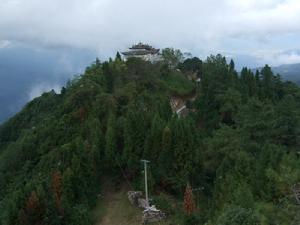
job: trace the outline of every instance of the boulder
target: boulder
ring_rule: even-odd
[[[140,191],[130,191],[127,193],[128,197],[128,198],[132,205],[136,206],[134,207],[139,207],[139,199],[142,198],[142,192]]]
[[[146,199],[142,198],[139,198],[138,201],[138,207],[141,208],[146,209],[149,205],[147,203]]]
[[[158,222],[165,219],[166,217],[165,213],[163,213],[154,206],[153,206],[146,208],[143,212],[143,224],[153,223],[154,222]]]

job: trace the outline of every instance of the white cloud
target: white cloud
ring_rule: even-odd
[[[268,51],[259,51],[255,54],[253,54],[254,57],[258,59],[265,64],[268,64],[273,66],[277,66],[285,64],[289,64],[300,63],[300,52],[292,50],[293,51],[275,51],[277,50],[272,51],[266,50]]]
[[[278,56],[277,59],[277,61],[280,62],[276,64],[278,65],[285,64],[290,64],[299,63],[300,61],[300,55],[296,53],[293,53],[289,54],[283,54]]]
[[[53,89],[56,93],[60,93],[61,87],[61,85],[57,84],[39,83],[38,83],[31,88],[28,93],[28,100],[31,100],[35,98],[40,96],[45,92],[51,91]]]
[[[11,42],[7,40],[0,40],[0,50],[2,48],[6,48],[10,46],[11,44]]]
[[[104,55],[108,55],[127,46],[133,42],[144,41],[160,47],[172,46],[193,52],[195,54],[206,54],[213,53],[219,50],[228,51],[234,46],[225,46],[227,39],[245,40],[246,46],[257,42],[262,43],[264,48],[274,48],[268,45],[271,39],[286,34],[294,34],[300,38],[300,0],[294,0],[157,0],[68,0],[0,0],[0,31],[0,39],[33,43],[49,47],[67,46],[97,50]],[[286,50],[284,43],[280,43],[280,50]],[[300,48],[300,44],[294,48]]]

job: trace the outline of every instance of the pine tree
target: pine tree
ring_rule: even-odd
[[[116,60],[120,60],[121,61],[122,60],[121,56],[119,52],[117,52],[115,59]]]
[[[67,204],[73,205],[75,202],[75,195],[74,191],[75,185],[74,180],[75,182],[75,176],[72,170],[68,167],[64,172],[63,174],[62,181],[62,200],[63,206],[64,208],[70,206]]]
[[[268,65],[264,65],[266,66],[261,70],[262,80],[263,93],[263,97],[268,98],[272,100],[273,100],[274,94],[274,77],[273,73],[271,69]]]
[[[184,210],[187,215],[191,215],[193,214],[195,210],[195,206],[193,196],[192,189],[189,183],[188,183],[186,187],[186,188],[184,196]]]
[[[161,141],[162,137],[161,134],[163,129],[164,123],[164,121],[160,118],[158,114],[156,114],[153,118],[151,125],[150,130],[145,141],[145,144],[143,157],[150,160],[150,161],[155,160],[155,161],[159,158],[160,148],[162,140]]]
[[[232,72],[235,70],[235,65],[233,60],[231,58],[229,66],[229,71]]]
[[[116,126],[115,115],[111,112],[109,116],[107,124],[107,128],[105,136],[105,154],[106,158],[110,164],[113,162],[117,155],[116,147]]]
[[[30,225],[38,225],[43,223],[43,221],[44,207],[41,205],[40,200],[36,192],[34,191],[32,191],[26,202],[24,209],[21,210],[19,216],[18,220],[19,224]]]
[[[172,163],[173,157],[172,146],[171,131],[169,127],[165,127],[162,133],[162,142],[161,151],[159,157],[159,164],[158,162],[160,176],[161,176],[162,185],[164,186],[167,185],[167,182],[166,178],[170,176],[172,173]]]
[[[101,63],[98,57],[97,57],[95,62],[95,66],[98,67],[102,64]]]
[[[104,62],[102,67],[104,76],[105,77],[106,89],[108,93],[112,93],[114,88],[114,75],[112,73],[110,65],[112,63]]]
[[[62,203],[61,205],[62,189],[62,176],[60,172],[61,171],[55,171],[52,176],[52,189],[54,196],[56,206],[60,213],[63,214]]]

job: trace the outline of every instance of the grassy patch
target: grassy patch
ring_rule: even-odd
[[[105,191],[104,195],[98,200],[98,204],[93,213],[93,217],[96,225],[130,225],[141,224],[142,218],[142,212],[136,208],[131,205],[127,198],[127,189],[125,187],[118,191],[114,191],[114,188],[110,188],[110,190]]]
[[[164,76],[162,79],[163,84],[168,88],[171,93],[171,94],[176,95],[183,96],[188,95],[194,90],[195,86],[195,84],[191,81],[189,80],[180,73],[178,72],[174,72],[174,73]]]
[[[121,190],[115,191],[111,188],[107,190],[103,197],[99,199],[98,204],[93,213],[93,217],[96,225],[142,225],[142,210],[131,205],[127,197],[127,191],[130,189],[124,186]],[[167,220],[156,223],[150,223],[156,225],[175,225],[179,224],[179,220],[172,215],[168,215]],[[174,203],[169,203],[172,205]]]

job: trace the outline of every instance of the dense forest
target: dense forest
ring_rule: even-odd
[[[186,214],[183,206],[173,209],[167,199],[153,197],[157,205],[171,217],[176,217],[179,224],[193,225],[197,224],[218,225],[298,225],[300,220],[300,208],[291,189],[300,182],[299,136],[300,102],[300,88],[292,82],[285,82],[267,66],[255,73],[245,67],[239,74],[235,69],[233,61],[228,62],[222,55],[210,56],[203,62],[198,57],[184,59],[179,50],[165,49],[162,55],[164,60],[153,64],[134,57],[124,62],[119,54],[113,59],[103,62],[97,60],[85,69],[84,74],[75,77],[66,84],[59,94],[52,91],[48,92],[28,103],[24,109],[0,127],[0,224],[5,225],[89,225],[93,223],[90,211],[95,207],[97,196],[101,191],[103,179],[110,179],[117,187],[127,180],[138,190],[143,190],[143,178],[141,174],[141,158],[150,160],[149,188],[153,196],[165,193],[181,202],[187,185],[200,191],[193,195],[197,206],[193,212]],[[180,116],[175,113],[170,104],[170,98],[175,97],[184,99],[194,95],[194,100],[187,101],[188,114]],[[201,78],[199,83],[190,77]]]

